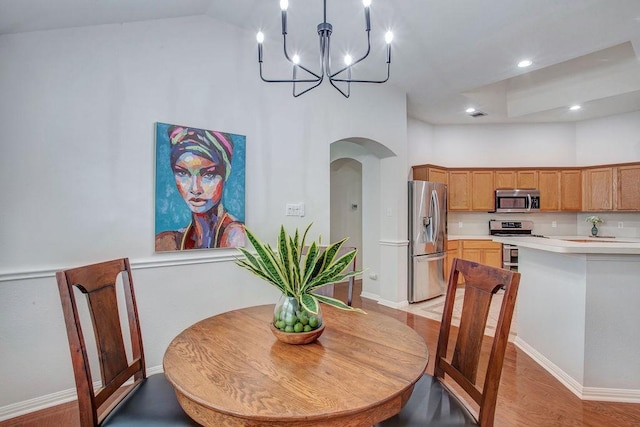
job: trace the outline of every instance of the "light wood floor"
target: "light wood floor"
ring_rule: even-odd
[[[640,404],[581,401],[552,376],[511,343],[509,343],[504,365],[495,420],[495,427],[528,427],[577,426],[600,427],[640,427]],[[380,306],[376,302],[358,297],[360,293],[360,283],[356,282],[353,305],[369,311],[377,311],[403,321],[423,336],[431,352],[435,353],[439,326],[439,322],[402,311]],[[22,416],[8,421],[0,422],[0,427],[79,426],[79,419],[75,402],[66,404]],[[346,287],[337,285],[337,297],[346,298]],[[427,370],[432,374],[433,368],[431,360]]]

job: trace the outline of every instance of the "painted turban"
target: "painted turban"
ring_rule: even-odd
[[[178,159],[183,153],[188,152],[208,159],[225,167],[225,180],[228,178],[231,171],[231,162],[233,151],[233,144],[230,136],[226,133],[201,129],[191,128],[180,126],[172,126],[167,130],[171,146],[171,164],[174,166]]]

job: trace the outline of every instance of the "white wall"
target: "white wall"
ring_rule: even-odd
[[[635,162],[640,161],[640,111],[624,114],[599,119],[580,122],[576,124],[577,156],[577,164],[582,166],[626,162]]]
[[[408,150],[408,155],[410,163],[410,166],[427,163],[434,164],[438,164],[435,152],[434,129],[434,125],[429,124],[413,118],[408,118],[408,124],[407,135],[409,143]]]
[[[3,153],[1,158],[0,301],[0,373],[0,419],[68,397],[74,386],[54,270],[122,256],[130,257],[134,270],[148,367],[159,367],[169,339],[194,321],[235,307],[276,302],[276,292],[233,264],[234,250],[198,251],[194,253],[154,253],[154,125],[156,121],[220,130],[247,135],[246,225],[266,238],[274,237],[280,224],[302,228],[314,221],[313,235],[329,236],[329,147],[332,142],[352,137],[371,138],[396,153],[395,163],[379,165],[379,175],[394,176],[379,187],[379,196],[391,200],[394,206],[403,206],[404,174],[395,173],[400,163],[406,171],[406,97],[388,85],[365,85],[354,87],[347,101],[327,83],[298,99],[291,98],[289,87],[263,83],[258,79],[254,35],[204,17],[177,19],[0,36],[0,56],[12,59],[0,61],[0,124]],[[380,264],[365,266],[394,276],[395,261],[372,255],[371,260]],[[284,216],[286,202],[306,202],[306,216],[302,218]],[[379,221],[376,226],[384,237],[398,239],[400,227],[389,227]],[[404,212],[395,210],[388,222],[401,225]],[[397,287],[401,284],[389,279],[383,286]]]
[[[415,165],[428,163],[450,167],[480,167],[579,166],[640,161],[640,111],[600,119],[570,123],[459,125],[432,125],[413,119],[408,120],[408,148],[410,165]]]
[[[575,165],[575,124],[490,124],[480,125],[434,126],[435,151],[438,160],[442,159],[441,164],[450,167],[484,167],[567,166]]]

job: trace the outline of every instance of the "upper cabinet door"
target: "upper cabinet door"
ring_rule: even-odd
[[[616,178],[617,182],[616,189],[616,210],[627,210],[636,211],[640,210],[640,165],[631,165],[629,166],[621,166],[616,169]]]
[[[471,191],[471,173],[468,171],[455,171],[451,170],[448,174],[448,206],[450,211],[467,211],[471,210],[471,201],[470,197]]]
[[[512,189],[517,188],[517,181],[516,172],[512,170],[496,170],[494,174],[495,189]]]
[[[442,168],[434,167],[431,165],[419,165],[417,166],[413,166],[412,169],[413,180],[436,182],[440,183],[447,184],[447,170]]]
[[[472,192],[472,205],[471,207],[473,211],[482,211],[486,212],[494,210],[495,203],[494,182],[494,175],[493,171],[474,171],[471,173],[472,185],[471,184]]]
[[[562,170],[560,176],[560,211],[582,211],[582,170]]]
[[[521,170],[517,172],[517,179],[516,188],[523,189],[538,189],[538,170]]]
[[[541,170],[538,174],[538,181],[540,193],[540,209],[544,211],[558,211],[560,204],[560,172],[556,170]]]
[[[444,184],[448,184],[448,175],[446,170],[444,169],[429,167],[428,170],[428,181],[440,183]]]
[[[586,169],[583,173],[583,210],[588,212],[591,211],[609,211],[613,209],[613,167],[605,167],[603,168],[596,168]]]

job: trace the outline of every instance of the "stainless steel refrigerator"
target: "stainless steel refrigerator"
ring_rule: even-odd
[[[420,181],[408,181],[409,216],[408,223],[409,253],[408,260],[408,301],[413,303],[433,298],[445,293],[446,285],[444,272],[447,234],[447,212],[446,185],[439,183]]]

